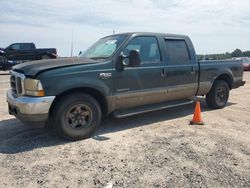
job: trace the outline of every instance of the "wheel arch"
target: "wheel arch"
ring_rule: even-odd
[[[56,96],[55,100],[53,102],[49,111],[49,116],[51,116],[51,112],[52,113],[56,103],[62,99],[64,97],[73,93],[84,93],[89,95],[96,99],[99,104],[101,108],[102,112],[104,115],[108,113],[108,103],[106,98],[104,94],[98,90],[90,87],[79,87],[75,88],[69,89],[63,92]]]
[[[213,85],[214,83],[214,82],[218,80],[222,80],[226,82],[228,85],[230,89],[232,89],[234,81],[232,75],[227,73],[223,73],[219,75],[214,79]]]

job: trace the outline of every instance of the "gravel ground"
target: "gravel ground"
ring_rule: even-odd
[[[169,109],[123,119],[106,118],[97,134],[92,138],[76,142],[65,142],[59,138],[50,130],[26,127],[12,116],[8,115],[5,94],[9,86],[9,75],[0,74],[0,154],[0,187],[84,187],[88,188],[95,187],[105,187],[109,182],[115,187],[237,187],[250,187],[250,86],[248,82],[244,87],[231,91],[228,105],[222,110],[210,110],[202,100],[202,116],[205,126],[191,126],[187,124],[192,117],[194,105],[189,105],[177,108]],[[250,72],[244,72],[244,79],[250,83]]]

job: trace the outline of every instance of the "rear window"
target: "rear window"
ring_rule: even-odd
[[[186,64],[191,63],[191,59],[190,56],[185,40],[170,39],[166,39],[165,41],[169,58],[170,62],[173,64]]]
[[[22,44],[21,46],[21,50],[33,50],[34,49],[34,45],[32,44],[27,44],[29,43],[25,44]]]

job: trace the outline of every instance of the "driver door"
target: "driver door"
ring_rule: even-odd
[[[21,52],[20,54],[21,50],[20,52],[21,48],[21,44],[13,44],[9,46],[6,50],[7,56],[8,54],[8,59],[11,60],[20,60],[21,58]]]
[[[141,65],[138,67],[132,67],[126,66],[123,71],[115,71],[114,77],[116,104],[116,109],[123,109],[143,105],[155,103],[160,102],[164,100],[162,94],[162,82],[160,81],[162,78],[162,71],[164,64],[162,60],[159,46],[157,38],[152,36],[140,36],[134,38],[129,41],[123,52],[124,55],[128,55],[130,50],[136,50],[139,52],[141,60]],[[127,58],[123,61],[128,61],[128,57]],[[128,62],[125,62],[126,65]]]

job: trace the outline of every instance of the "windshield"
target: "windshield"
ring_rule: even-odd
[[[243,61],[242,59],[243,63],[250,63],[250,59],[243,59]]]
[[[116,50],[124,41],[127,37],[127,35],[114,35],[116,36],[111,36],[103,38],[99,40],[89,48],[82,54],[81,53],[80,57],[86,57],[94,59],[103,59],[108,58],[113,55],[113,54]]]

